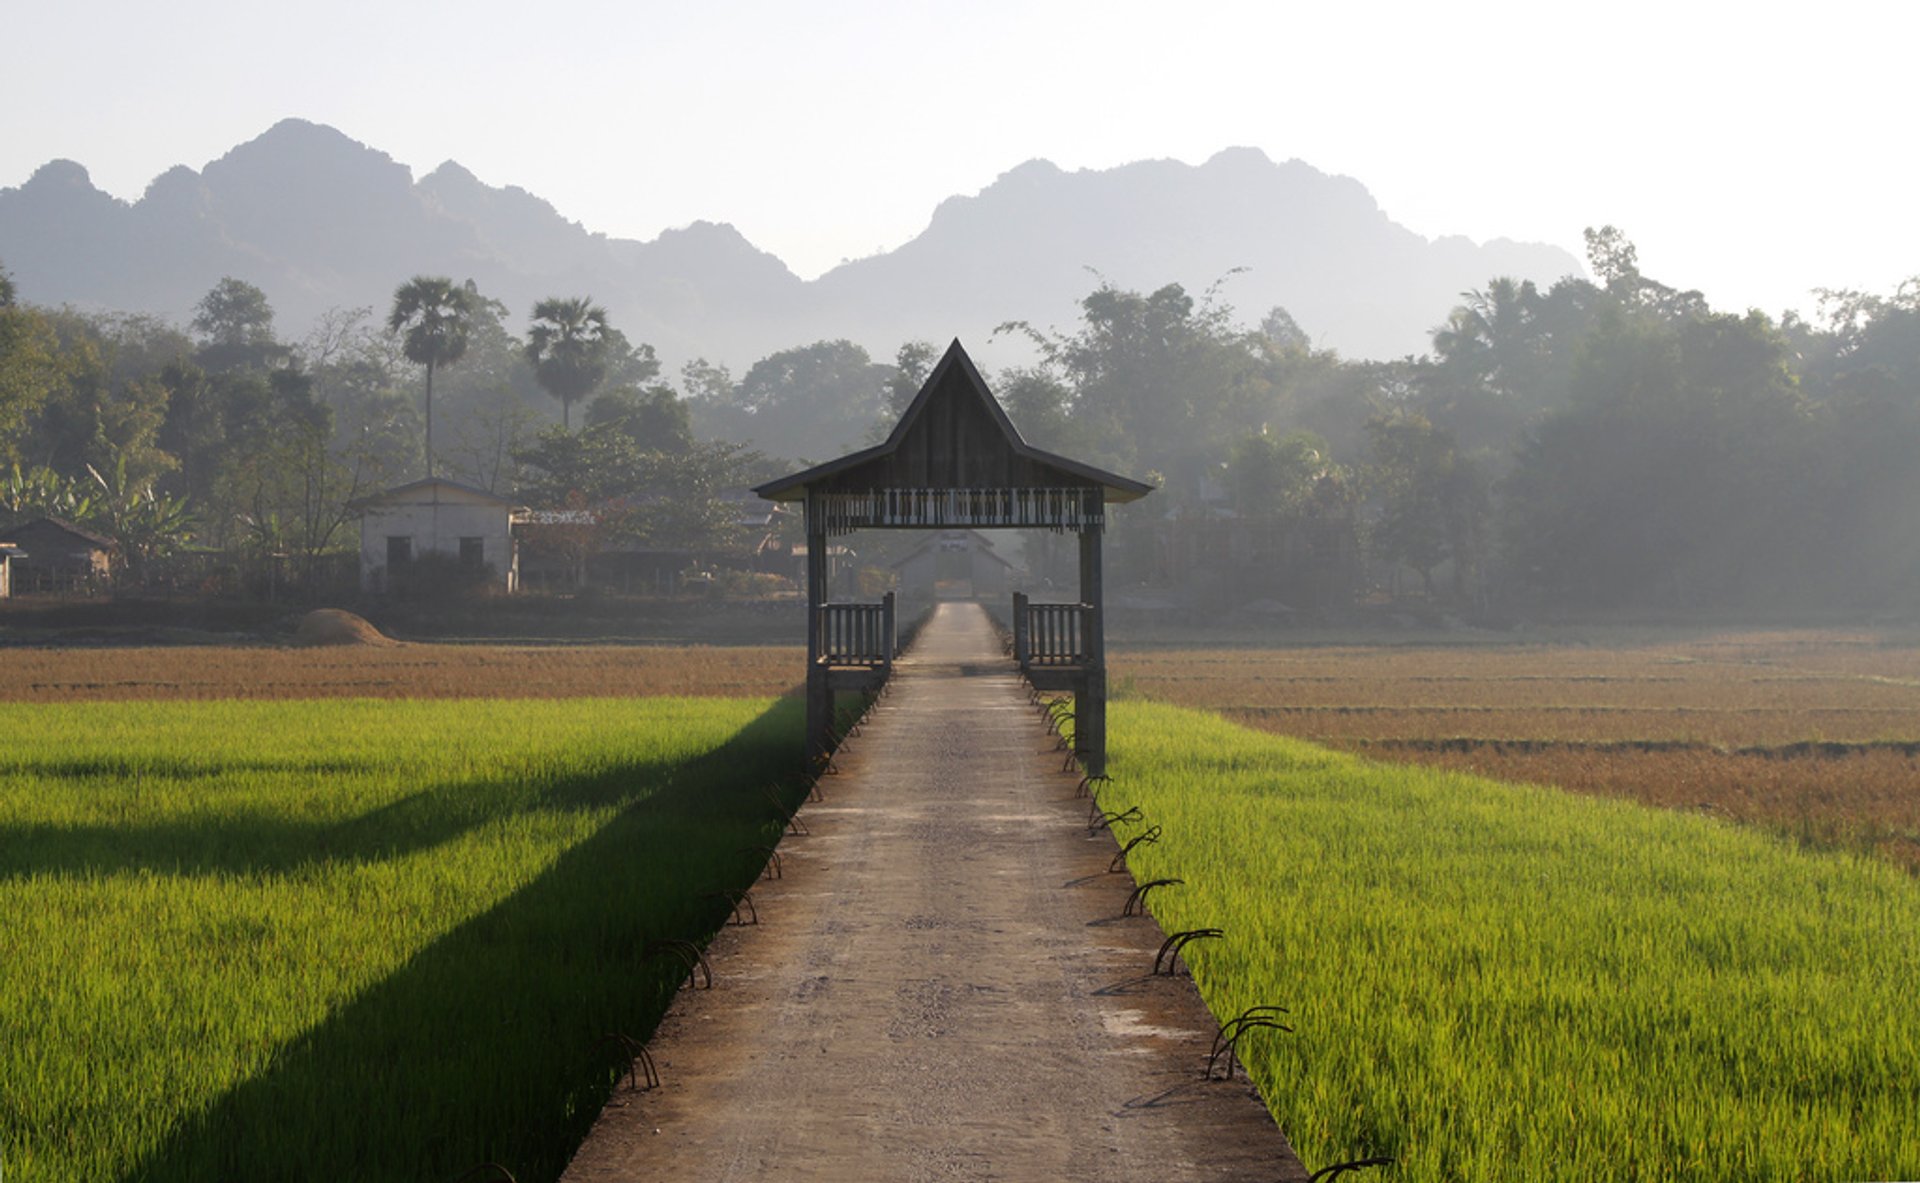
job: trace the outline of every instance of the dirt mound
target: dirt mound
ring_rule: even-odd
[[[388,646],[399,644],[387,637],[365,619],[353,613],[336,609],[318,609],[308,613],[300,619],[293,642],[301,646],[331,646],[354,645]]]

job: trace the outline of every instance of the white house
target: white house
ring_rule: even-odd
[[[479,488],[441,478],[426,478],[355,501],[354,506],[361,514],[360,572],[362,590],[379,594],[391,589],[394,574],[427,555],[439,555],[473,569],[488,571],[491,585],[510,593],[518,586],[518,554],[512,526],[528,516],[528,508]]]
[[[27,553],[11,542],[0,542],[0,598],[8,598],[11,594],[13,560],[27,558]]]

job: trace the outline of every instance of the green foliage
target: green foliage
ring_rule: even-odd
[[[1379,505],[1373,540],[1376,555],[1411,567],[1421,575],[1426,595],[1434,594],[1433,573],[1440,564],[1453,562],[1457,595],[1464,595],[1475,582],[1482,562],[1490,507],[1488,484],[1479,466],[1460,453],[1450,433],[1436,428],[1420,414],[1403,409],[1376,416],[1366,424],[1373,444],[1369,484]]]
[[[466,352],[480,298],[471,281],[462,286],[445,277],[418,276],[397,288],[387,322],[389,331],[399,337],[407,359],[425,367],[425,451],[428,476],[434,475],[434,451],[432,433],[433,378],[436,368],[455,364]]]
[[[0,304],[0,461],[17,463],[22,457],[23,430],[39,413],[62,378],[58,339],[46,319],[34,310],[14,307],[10,299]]]
[[[642,451],[685,453],[695,446],[690,413],[686,403],[668,386],[662,384],[640,389],[626,389],[609,391],[597,397],[588,409],[586,427],[603,427],[619,432]]]
[[[703,437],[731,440],[791,461],[825,461],[857,445],[875,421],[887,413],[892,367],[874,362],[863,348],[845,340],[832,340],[778,352],[756,363],[736,385],[722,386],[723,371],[708,366],[689,376],[689,402],[695,425]]]
[[[1301,516],[1316,509],[1315,492],[1323,478],[1335,475],[1324,441],[1307,431],[1295,431],[1279,438],[1264,431],[1233,442],[1224,473],[1235,511],[1243,516],[1287,518]]]
[[[0,731],[12,737],[0,764],[0,921],[10,940],[0,984],[0,1135],[10,1177],[39,1180],[450,1179],[482,1161],[500,1161],[524,1181],[556,1178],[625,1066],[596,1042],[609,1030],[645,1039],[675,991],[678,963],[643,955],[651,938],[706,939],[722,918],[704,893],[748,885],[759,864],[740,849],[777,840],[763,787],[792,773],[799,725],[791,709],[743,700],[346,701],[0,705]]]
[[[1513,563],[1543,590],[1568,603],[1663,603],[1683,607],[1734,601],[1768,571],[1792,563],[1794,532],[1818,527],[1801,520],[1813,421],[1789,366],[1786,341],[1764,316],[1704,316],[1678,321],[1617,307],[1603,314],[1582,343],[1566,410],[1542,421],[1523,443],[1507,491],[1507,533]]]
[[[407,359],[428,368],[451,365],[459,360],[467,348],[478,294],[471,284],[457,285],[449,278],[418,276],[397,288],[387,322],[389,330],[399,336]]]
[[[1920,883],[1879,861],[1803,853],[1765,835],[1705,818],[1416,768],[1378,765],[1166,706],[1116,704],[1108,804],[1138,805],[1163,836],[1128,860],[1135,878],[1183,878],[1149,901],[1164,930],[1221,926],[1226,939],[1193,945],[1189,964],[1212,1011],[1227,1018],[1252,1005],[1286,1005],[1292,1033],[1255,1032],[1242,1045],[1254,1077],[1303,1160],[1312,1166],[1386,1153],[1406,1178],[1500,1180],[1908,1178],[1920,1173],[1912,1116],[1920,1087],[1920,1016],[1909,1000],[1919,966]]]
[[[918,340],[903,343],[896,352],[891,375],[886,382],[886,412],[874,420],[867,434],[867,443],[877,444],[884,441],[902,417],[927,380],[943,351],[930,341]]]
[[[649,427],[644,417],[611,417],[574,435],[560,426],[540,433],[532,444],[515,454],[527,474],[519,493],[529,503],[572,510],[592,521],[577,545],[589,548],[616,540],[639,541],[656,548],[702,548],[728,545],[737,533],[737,508],[722,496],[746,484],[749,467],[759,458],[735,443],[702,444],[634,434]]]
[[[570,426],[571,404],[594,391],[608,371],[609,328],[605,309],[592,303],[588,297],[556,298],[542,300],[534,306],[525,352],[542,387],[563,404],[563,425]]]
[[[254,285],[226,276],[197,304],[190,328],[202,338],[197,360],[207,369],[216,373],[234,370],[265,370],[285,360],[289,351],[275,337],[273,331],[274,314],[264,292]]]
[[[130,477],[124,457],[116,457],[115,462],[103,470],[89,464],[86,470],[100,491],[88,524],[97,526],[114,540],[118,557],[127,576],[136,582],[147,574],[153,564],[185,547],[196,525],[195,515],[186,502],[156,493],[151,484],[143,484]]]
[[[43,466],[25,469],[16,461],[12,464],[4,482],[0,484],[0,523],[11,526],[39,517],[53,517],[80,524],[92,521],[95,517],[92,487]]]
[[[1175,502],[1186,498],[1226,440],[1266,421],[1274,392],[1256,350],[1256,339],[1234,327],[1231,309],[1215,300],[1212,289],[1198,305],[1179,284],[1169,284],[1145,296],[1104,284],[1082,301],[1082,325],[1077,333],[1042,335],[1023,323],[1003,325],[1000,330],[1026,333],[1040,350],[1045,367],[1072,395],[1065,413],[1091,448],[1080,457],[1123,470],[1151,469],[1168,474]]]

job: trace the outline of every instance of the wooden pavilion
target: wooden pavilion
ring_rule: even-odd
[[[828,602],[828,539],[863,529],[966,529],[1043,528],[1076,534],[1079,541],[1078,603],[1034,603],[1021,593],[1013,594],[1014,656],[1037,688],[1068,690],[1075,695],[1075,746],[1089,775],[1103,774],[1106,752],[1102,542],[1106,504],[1135,501],[1153,486],[1035,448],[1023,440],[962,347],[955,339],[885,442],[757,487],[755,493],[772,502],[804,501],[808,562],[807,742],[809,758],[821,758],[831,749],[835,692],[877,688],[890,673],[896,641],[892,596],[878,603]]]

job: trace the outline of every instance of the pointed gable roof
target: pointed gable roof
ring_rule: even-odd
[[[426,504],[444,501],[450,502],[499,506],[515,513],[526,512],[526,508],[515,501],[498,495],[479,487],[441,477],[429,477],[416,480],[356,499],[348,504],[348,508],[363,511],[377,505],[400,504]]]
[[[1025,442],[956,338],[883,443],[756,487],[753,492],[770,501],[801,500],[812,490],[848,492],[900,489],[1100,488],[1105,503],[1131,502],[1151,491],[1154,486],[1033,447]]]

